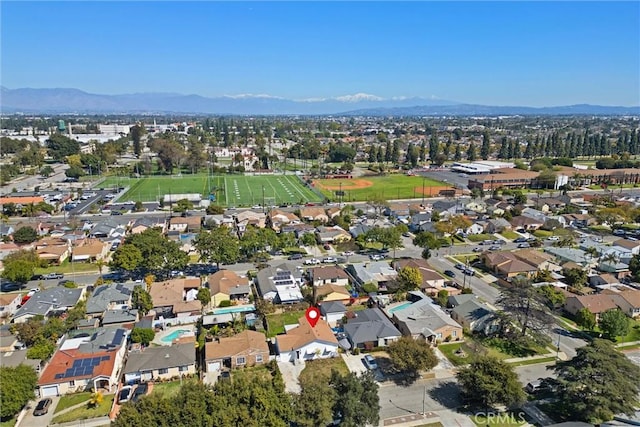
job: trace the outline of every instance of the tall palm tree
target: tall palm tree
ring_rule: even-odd
[[[98,259],[95,264],[99,270],[100,277],[100,281],[102,284],[103,280],[103,269],[106,264],[103,259]]]

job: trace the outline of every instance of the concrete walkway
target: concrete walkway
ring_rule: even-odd
[[[296,363],[279,361],[278,366],[283,378],[285,385],[285,391],[288,393],[292,393],[299,394],[301,390],[298,380],[300,374],[305,367],[305,361],[296,361]]]

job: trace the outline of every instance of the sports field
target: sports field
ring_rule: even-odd
[[[197,193],[202,195],[203,199],[207,199],[211,195],[215,195],[216,203],[225,206],[246,206],[261,205],[264,201],[266,205],[297,204],[322,201],[320,197],[302,183],[298,177],[290,175],[236,175],[210,176],[203,175],[171,176],[159,176],[136,178],[109,177],[98,186],[105,188],[120,186],[130,188],[118,201],[137,201],[146,202],[157,201],[166,194],[174,194]]]
[[[347,179],[320,179],[313,182],[316,187],[331,200],[338,200],[338,196],[335,191],[344,191],[343,201],[364,201],[369,200],[374,197],[381,197],[388,200],[401,199],[415,199],[423,197],[423,188],[425,197],[438,195],[439,191],[445,189],[452,189],[451,185],[428,178],[424,178],[420,176],[412,176],[398,174],[386,176],[367,176],[359,178]]]

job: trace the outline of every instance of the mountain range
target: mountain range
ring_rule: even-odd
[[[16,113],[121,114],[135,113],[142,114],[180,113],[189,114],[246,115],[342,115],[375,116],[486,116],[509,115],[640,115],[640,106],[602,106],[585,104],[553,107],[497,106],[478,105],[432,98],[409,97],[385,98],[363,93],[338,97],[295,100],[268,95],[250,94],[215,97],[169,93],[142,93],[115,95],[94,94],[71,88],[60,88],[44,89],[24,88],[12,89],[0,87],[0,111],[5,114]]]

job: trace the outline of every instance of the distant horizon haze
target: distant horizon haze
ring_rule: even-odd
[[[640,1],[497,2],[247,2],[237,1],[153,2],[5,1],[0,4],[0,84],[7,88],[75,88],[91,94],[110,95],[135,94],[177,94],[240,99],[244,97],[291,100],[298,102],[399,100],[409,98],[479,105],[544,107],[586,104],[609,106],[640,106]]]

